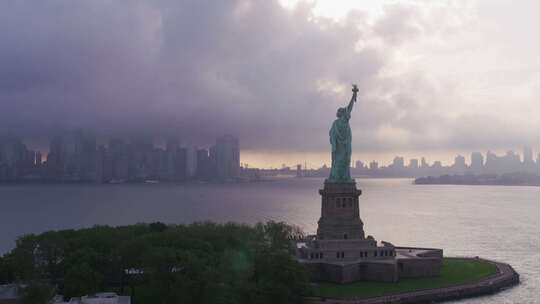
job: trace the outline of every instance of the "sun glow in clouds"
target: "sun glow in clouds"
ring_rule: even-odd
[[[311,0],[280,0],[282,5],[288,8],[292,8],[301,3],[306,3],[313,6],[313,12],[316,16],[320,16],[337,19],[344,17],[353,9],[357,9],[368,13],[369,17],[376,18],[382,15],[384,11],[384,6],[389,4],[396,3],[396,1],[388,0]]]

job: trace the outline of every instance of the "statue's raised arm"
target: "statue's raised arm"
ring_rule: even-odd
[[[353,106],[356,101],[357,97],[357,93],[359,90],[357,86],[358,85],[353,84],[353,88],[352,90],[353,94],[351,98],[351,100],[347,108],[348,113],[350,114],[353,108]]]

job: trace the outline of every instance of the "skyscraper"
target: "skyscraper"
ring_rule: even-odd
[[[457,155],[455,158],[452,168],[455,173],[462,173],[466,170],[467,166],[466,167],[465,157],[464,157],[461,155]]]
[[[215,162],[217,177],[221,179],[232,179],[238,177],[240,169],[240,154],[239,143],[238,139],[230,135],[226,135],[221,137],[217,138],[216,143],[211,149],[211,159]]]
[[[492,174],[497,172],[499,166],[498,161],[499,163],[497,155],[490,151],[488,151],[486,155],[485,167],[483,168],[487,171],[485,172]]]
[[[81,130],[76,133],[74,140],[75,152],[74,151],[75,172],[76,176],[82,180],[91,181],[98,180],[97,175],[96,169],[97,153],[97,140],[95,135],[89,132],[85,132]]]
[[[479,152],[474,152],[472,153],[471,154],[471,165],[470,167],[473,172],[477,174],[482,172],[484,167],[484,159],[483,155]]]
[[[35,152],[28,150],[26,146],[18,139],[10,139],[6,141],[0,142],[0,164],[3,168],[3,173],[0,175],[4,175],[0,179],[6,179],[17,180],[31,173],[34,168],[35,162]]]
[[[509,150],[511,151],[507,151],[506,155],[501,158],[502,169],[502,173],[512,173],[521,171],[522,167],[522,163],[519,154],[515,153],[516,152]]]
[[[395,169],[401,169],[405,167],[405,162],[403,157],[396,156],[393,160],[393,162],[391,166]]]
[[[121,139],[114,138],[109,141],[108,150],[108,156],[105,160],[105,176],[110,176],[110,179],[117,181],[125,181],[129,179],[129,159],[130,159],[128,151],[131,151],[125,142]]]
[[[429,165],[426,160],[425,157],[422,157],[421,160],[421,168],[425,169],[430,167],[429,166]]]
[[[374,161],[372,161],[371,163],[370,161],[369,168],[369,169],[373,171],[378,170],[379,166],[378,162]]]
[[[534,167],[535,163],[533,157],[533,152],[531,147],[524,147],[523,154],[523,167],[524,171],[534,171]]]
[[[419,163],[418,159],[410,159],[409,164],[409,169],[411,169],[415,170],[419,168]]]
[[[201,179],[207,179],[211,177],[212,166],[211,165],[209,154],[208,150],[204,149],[198,149],[197,152],[197,171],[196,176]]]
[[[37,151],[35,157],[35,166],[37,167],[41,167],[42,163],[42,155],[40,151]]]
[[[191,146],[186,148],[186,177],[191,178],[195,177],[197,170],[197,150],[193,147]]]

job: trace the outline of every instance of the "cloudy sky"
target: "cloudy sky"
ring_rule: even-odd
[[[2,0],[0,6],[0,134],[18,134],[36,145],[57,129],[89,128],[103,135],[147,134],[165,137],[177,135],[193,145],[208,145],[218,134],[229,133],[239,136],[244,151],[242,160],[252,165],[271,166],[307,161],[316,165],[328,160],[328,132],[337,108],[348,103],[351,83],[357,83],[361,91],[351,121],[355,158],[384,160],[395,154],[437,157],[475,150],[501,151],[526,145],[540,148],[540,36],[539,1],[464,0],[460,1],[339,1],[239,0],[221,1],[199,0],[40,0],[30,1]]]

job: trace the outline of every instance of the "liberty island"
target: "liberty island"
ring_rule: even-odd
[[[321,197],[321,215],[318,222],[317,233],[295,242],[296,260],[305,266],[313,282],[328,282],[344,286],[361,281],[382,282],[399,284],[401,280],[420,280],[425,277],[440,281],[441,285],[432,285],[431,292],[421,296],[415,295],[413,290],[397,288],[393,294],[402,292],[400,296],[389,299],[384,291],[388,287],[383,287],[381,294],[373,294],[381,297],[381,303],[416,303],[424,301],[444,300],[485,294],[519,282],[519,276],[509,265],[485,260],[474,260],[462,259],[452,260],[443,257],[443,250],[436,248],[402,247],[385,241],[378,242],[372,235],[365,235],[363,222],[360,217],[359,200],[362,191],[356,187],[356,181],[350,177],[350,167],[352,147],[352,134],[349,122],[354,104],[357,99],[358,87],[353,85],[351,100],[346,108],[339,108],[329,133],[331,147],[332,165],[329,177],[325,180],[323,189],[319,190]],[[459,270],[467,263],[480,268],[491,268],[485,273],[500,279],[490,283],[490,289],[485,289],[480,285],[469,287],[466,292],[459,288],[457,294],[451,292],[447,289],[453,285],[459,285],[458,281],[447,280],[449,270]],[[324,296],[341,295],[340,287],[329,287],[330,293],[321,288],[319,295]],[[420,284],[417,289],[430,289]],[[353,291],[349,296],[360,296]],[[364,303],[380,303],[368,301]]]

